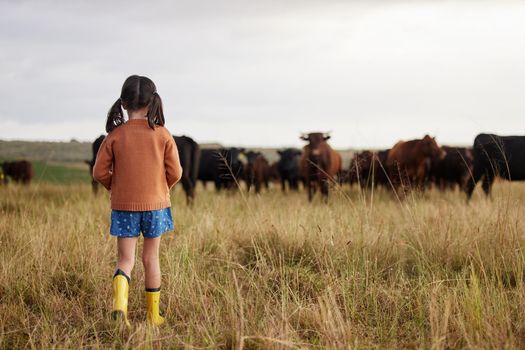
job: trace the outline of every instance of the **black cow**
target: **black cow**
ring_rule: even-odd
[[[244,148],[222,148],[218,149],[202,149],[201,154],[198,176],[198,180],[202,180],[204,187],[208,181],[214,182],[216,190],[227,189],[232,189],[237,188],[238,181],[243,177],[244,169],[244,165],[239,157],[244,152]]]
[[[458,147],[442,146],[442,148],[446,153],[445,158],[436,160],[431,164],[429,180],[436,185],[438,189],[442,190],[449,189],[453,190],[457,184],[461,190],[465,190],[465,187],[471,175],[473,156],[470,148]]]
[[[7,185],[7,177],[11,178],[15,183],[21,183],[25,185],[29,185],[34,175],[32,164],[30,161],[24,160],[19,161],[14,161],[4,162],[0,164],[0,166],[2,169],[2,173],[4,177],[2,181]]]
[[[91,160],[87,160],[83,161],[89,166],[90,177],[92,178],[92,190],[94,194],[96,194],[98,190],[98,182],[94,180],[92,176],[93,172],[93,167],[95,163],[96,157],[102,143],[105,138],[105,135],[100,135],[92,144],[92,158]]]
[[[195,190],[199,168],[201,153],[199,145],[191,138],[183,135],[184,136],[173,136],[177,146],[181,165],[183,169],[181,181],[183,187],[186,195],[186,200],[188,205],[192,205],[195,197]]]
[[[350,163],[346,178],[350,185],[358,184],[362,189],[373,186],[373,182],[374,170],[373,165],[374,157],[374,153],[368,150],[363,151],[355,153]]]
[[[352,159],[349,167],[347,179],[351,186],[354,184],[358,183],[362,189],[375,187],[378,186],[383,186],[388,187],[389,181],[386,165],[389,149],[385,150],[375,151],[374,152],[366,150],[360,153],[356,153]]]
[[[466,191],[467,199],[471,198],[474,189],[478,181],[482,179],[482,187],[486,195],[490,195],[492,185],[496,176],[506,179],[510,181],[525,180],[525,136],[500,136],[492,134],[480,134],[474,139],[473,151],[474,161],[472,175],[467,185]]]
[[[386,149],[375,152],[374,157],[374,167],[375,181],[378,186],[383,186],[386,188],[388,188],[390,184],[390,181],[386,164],[388,156],[390,149]]]
[[[286,190],[286,182],[290,190],[297,191],[301,177],[300,172],[300,159],[302,152],[301,150],[293,148],[289,148],[278,151],[280,158],[277,164],[278,173],[281,181],[282,191],[285,192]]]

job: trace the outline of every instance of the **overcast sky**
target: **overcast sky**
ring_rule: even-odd
[[[0,1],[0,139],[91,140],[103,132],[107,110],[118,97],[123,81],[131,74],[146,75],[154,81],[164,102],[167,126],[173,134],[186,134],[201,142],[214,141],[229,145],[262,146],[300,146],[299,132],[332,131],[332,144],[341,148],[388,147],[400,139],[418,138],[429,132],[442,144],[470,144],[477,133],[525,134],[525,3],[506,1],[290,1],[284,0],[240,1],[59,1]]]

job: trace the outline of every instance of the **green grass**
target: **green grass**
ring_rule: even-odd
[[[34,182],[44,182],[56,184],[63,184],[86,183],[90,182],[91,178],[89,174],[88,166],[84,164],[60,164],[48,163],[40,161],[32,161],[34,173]]]

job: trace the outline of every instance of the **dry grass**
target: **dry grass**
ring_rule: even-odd
[[[178,188],[174,197],[174,215],[177,231],[164,237],[162,247],[163,293],[161,303],[170,324],[157,330],[146,327],[143,297],[143,273],[139,258],[132,276],[129,310],[133,327],[131,331],[120,329],[109,320],[111,278],[115,260],[115,241],[108,235],[109,205],[106,194],[93,197],[88,185],[66,186],[38,184],[28,188],[11,186],[0,190],[0,348],[158,348],[234,348],[238,349],[309,348],[523,348],[525,344],[524,232],[523,209],[525,184],[500,183],[494,189],[494,200],[486,201],[478,194],[468,206],[460,193],[432,193],[410,197],[401,204],[382,191],[363,196],[357,190],[334,195],[326,206],[318,200],[308,205],[305,193],[284,196],[276,190],[258,197],[200,192],[195,209],[187,209]]]

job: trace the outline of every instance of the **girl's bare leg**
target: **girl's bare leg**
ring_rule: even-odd
[[[157,237],[155,238],[144,238],[144,242],[142,259],[144,267],[145,273],[145,288],[149,289],[154,288],[159,288],[161,284],[161,276],[159,258],[159,249],[161,237]]]
[[[131,276],[131,272],[133,268],[135,259],[135,252],[137,240],[137,237],[120,237],[117,239],[118,253],[118,259],[116,268],[122,270],[127,276]]]

